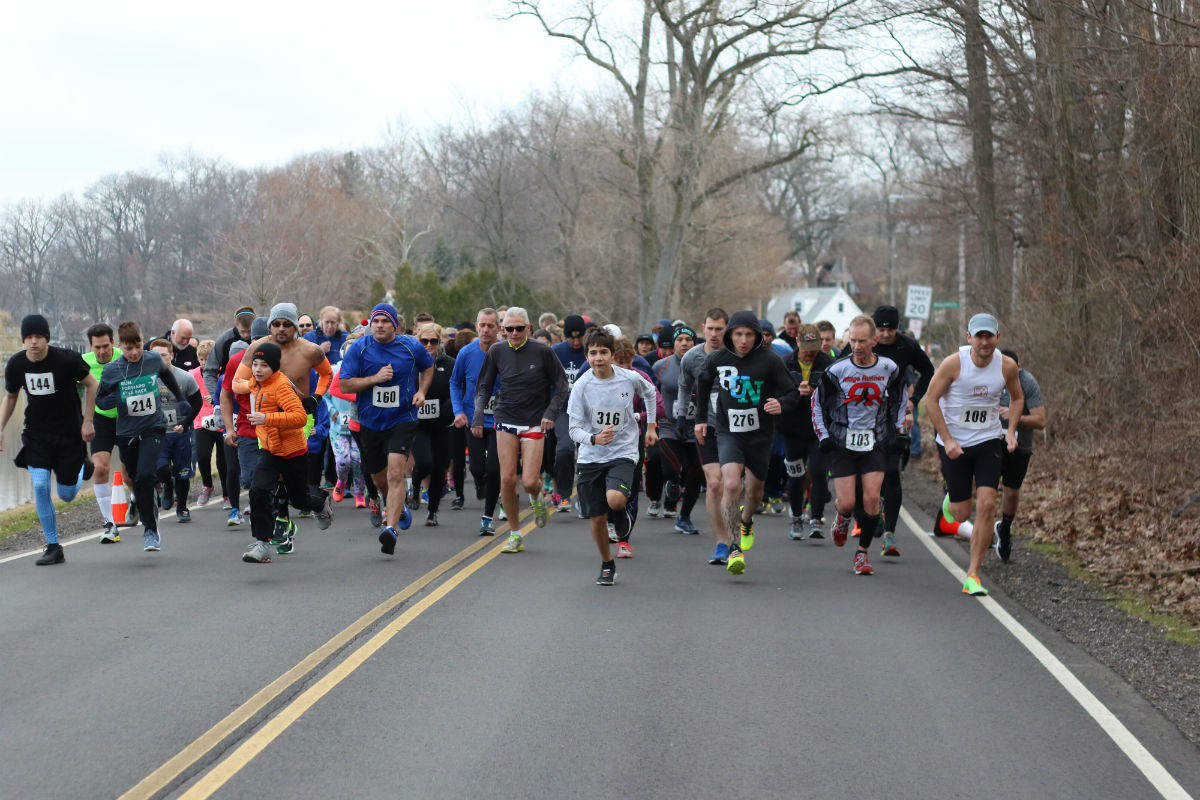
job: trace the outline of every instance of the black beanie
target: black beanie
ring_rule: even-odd
[[[877,327],[885,327],[894,329],[898,329],[900,316],[897,308],[893,306],[885,306],[876,307],[873,316],[873,321]]]
[[[23,318],[20,328],[21,337],[22,341],[29,336],[34,335],[40,335],[49,340],[51,335],[50,331],[50,327],[45,317],[39,314],[32,314]]]
[[[251,358],[251,363],[255,360],[261,360],[268,364],[274,371],[279,371],[281,362],[281,350],[279,346],[270,342],[266,342],[256,347]]]
[[[586,324],[582,316],[574,314],[566,316],[562,328],[564,337],[581,336],[586,332]]]

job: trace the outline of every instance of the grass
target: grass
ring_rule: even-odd
[[[1096,577],[1082,568],[1067,549],[1055,544],[1027,540],[1028,545],[1050,560],[1066,567],[1071,577],[1086,582],[1103,590],[1109,595],[1109,601],[1116,607],[1156,628],[1169,640],[1200,649],[1200,629],[1194,628],[1183,618],[1156,610],[1148,600],[1129,593],[1113,592]]]
[[[33,502],[0,512],[0,545],[16,534],[41,527]],[[59,511],[77,506],[88,501],[94,502],[93,493],[89,490],[83,490],[70,503],[55,499],[54,506]]]

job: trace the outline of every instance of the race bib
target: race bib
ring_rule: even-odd
[[[718,392],[714,390],[715,391],[710,392],[709,401],[709,405],[710,413],[715,413],[717,408],[718,400]]]
[[[25,378],[26,390],[29,395],[49,395],[55,393],[56,389],[55,377],[53,373],[26,373]]]
[[[972,429],[983,429],[996,425],[992,417],[993,409],[989,407],[966,406],[961,408],[959,423],[965,428]]]
[[[874,449],[875,445],[875,434],[873,429],[848,429],[846,435],[846,449],[857,452],[868,452]]]
[[[805,473],[805,463],[803,459],[799,459],[794,461],[788,460],[784,461],[786,473],[789,477],[796,478],[802,477]]]
[[[483,410],[485,415],[494,415],[496,402],[497,402],[497,395],[491,395],[488,399]]]
[[[400,388],[397,386],[374,386],[372,394],[372,404],[377,408],[398,408],[400,404]]]
[[[592,421],[597,426],[603,428],[611,425],[615,428],[619,428],[624,418],[625,409],[618,407],[602,407],[594,408]]]
[[[418,411],[418,419],[424,420],[431,419],[437,419],[440,415],[440,399],[427,399]]]
[[[206,430],[213,431],[219,431],[221,427],[221,423],[215,415],[208,415],[201,420],[201,427]]]
[[[119,389],[121,400],[125,403],[127,414],[134,417],[141,417],[153,415],[157,412],[158,405],[157,386],[156,376],[150,375],[137,378],[130,378],[120,382]]]
[[[177,411],[173,408],[168,409],[164,409],[164,416],[167,427],[173,427],[178,424],[177,417]]]
[[[681,399],[677,399],[674,408],[674,416],[677,417],[681,416],[688,420],[694,420],[696,415],[696,410],[694,401],[690,399],[686,403]]]
[[[735,433],[755,431],[759,429],[758,408],[742,409],[728,409],[729,431]]]

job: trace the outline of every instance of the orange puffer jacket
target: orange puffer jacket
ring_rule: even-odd
[[[303,430],[308,418],[303,406],[289,379],[280,371],[276,371],[261,385],[252,377],[248,380],[233,379],[233,391],[237,394],[250,394],[253,409],[266,414],[265,424],[256,426],[260,447],[275,455],[283,457],[292,457],[307,453],[307,442]]]

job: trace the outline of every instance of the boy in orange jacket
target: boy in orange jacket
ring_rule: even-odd
[[[272,493],[277,483],[282,480],[293,505],[299,510],[315,512],[319,528],[326,530],[332,523],[331,497],[323,490],[309,488],[307,484],[307,441],[303,430],[308,416],[290,380],[279,370],[282,354],[278,344],[264,342],[256,346],[250,355],[252,376],[249,380],[233,379],[233,391],[237,394],[249,394],[251,410],[246,421],[255,426],[261,452],[249,491],[251,507],[251,526],[255,541],[243,556],[243,562],[267,563],[271,561],[269,544],[274,528],[274,509]],[[290,539],[278,548],[280,553],[294,552],[294,542]]]

